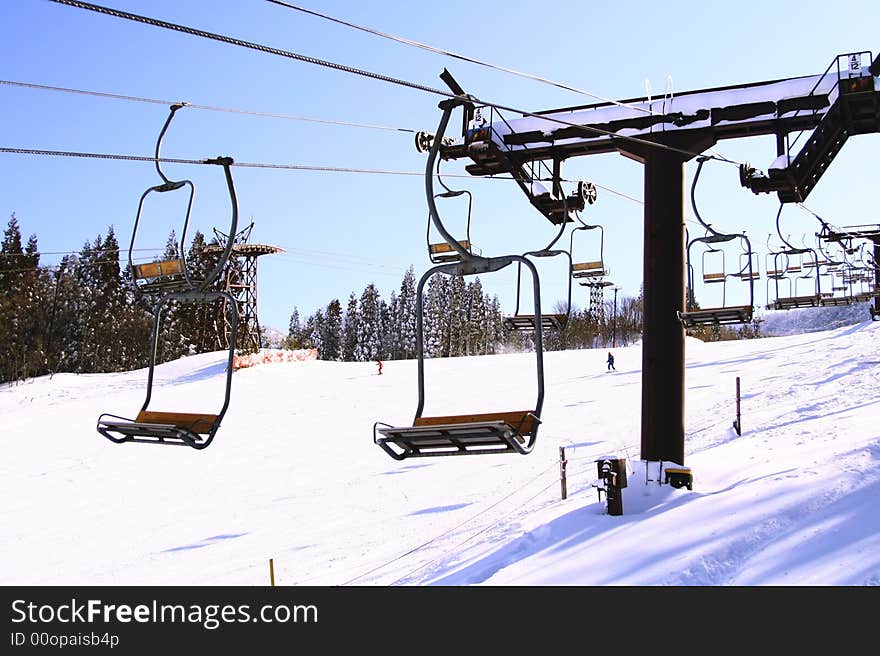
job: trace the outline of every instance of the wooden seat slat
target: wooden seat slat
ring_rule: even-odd
[[[425,426],[467,424],[497,422],[503,422],[523,435],[531,432],[534,424],[534,416],[531,411],[512,411],[510,412],[502,412],[432,417],[418,417],[413,423],[414,427]]]
[[[135,278],[144,279],[156,278],[162,276],[179,275],[183,273],[184,269],[184,264],[182,258],[176,258],[167,260],[138,264],[133,266],[134,274]]]
[[[432,254],[447,253],[455,251],[454,247],[450,244],[446,242],[440,242],[442,243],[430,244],[429,249]],[[466,250],[470,250],[470,242],[467,240],[457,242]]]
[[[206,434],[212,432],[217,420],[217,415],[200,413],[166,412],[143,410],[138,413],[136,420],[137,423],[146,423],[170,425],[190,431],[194,433]]]

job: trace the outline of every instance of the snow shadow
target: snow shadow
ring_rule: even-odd
[[[246,533],[239,533],[237,534],[221,534],[205,538],[195,544],[184,545],[163,550],[161,553],[170,553],[174,552],[198,549],[213,545],[217,543],[217,542],[234,539],[248,534]]]
[[[407,473],[413,470],[433,466],[429,463],[425,463],[423,464],[414,464],[402,467],[398,469],[381,472],[381,475],[398,475]]]
[[[414,516],[447,512],[456,510],[470,506],[470,503],[460,503],[446,506],[442,506],[427,508],[413,512],[408,516]]]
[[[188,372],[167,378],[163,376],[157,376],[157,379],[164,385],[170,385],[181,384],[199,381],[218,376],[226,376],[226,359],[221,362],[217,362],[206,365]]]

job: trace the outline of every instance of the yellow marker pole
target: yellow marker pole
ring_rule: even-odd
[[[274,565],[273,559],[271,557],[269,560],[270,581],[270,585],[273,587],[275,586]]]

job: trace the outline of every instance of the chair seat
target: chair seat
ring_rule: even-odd
[[[511,452],[526,453],[530,450],[526,446],[526,436],[531,434],[540,422],[531,411],[505,412],[437,417],[419,417],[413,422],[413,426],[403,427],[384,426],[376,430],[385,437],[375,439],[378,444],[397,460],[412,457],[455,455],[468,455]],[[401,452],[392,450],[389,443],[394,444]]]

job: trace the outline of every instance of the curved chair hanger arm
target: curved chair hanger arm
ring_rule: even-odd
[[[741,277],[747,267],[748,272],[749,290],[750,298],[749,305],[754,308],[754,283],[755,277],[753,267],[751,243],[744,231],[741,236],[742,240],[745,242],[748,264],[739,272]]]
[[[468,250],[472,250],[473,245],[471,241],[470,231],[471,227],[472,207],[473,196],[471,192],[467,190],[456,190],[449,187],[443,180],[440,171],[440,165],[442,160],[438,158],[436,165],[436,178],[439,183],[446,191],[434,194],[434,198],[452,198],[464,195],[468,197],[466,228],[465,238],[468,244]],[[426,240],[430,249],[431,245],[430,236],[430,229],[433,222],[429,211],[426,229]]]
[[[162,172],[160,161],[161,145],[165,135],[177,111],[185,105],[175,104],[170,106],[169,113],[157,138],[155,149],[155,164],[157,172],[163,182],[148,189],[143,193],[140,199],[131,238],[128,254],[128,264],[132,277],[131,284],[136,294],[140,297],[141,291],[136,283],[133,257],[134,245],[145,200],[148,194],[155,192],[163,193],[176,190],[188,185],[190,190],[184,226],[188,223],[193,204],[194,192],[194,185],[188,180],[172,181]],[[182,257],[183,250],[177,255]]]
[[[157,190],[162,191],[166,191],[178,188],[184,184],[183,182],[169,180],[165,175],[161,169],[160,162],[160,154],[161,144],[164,137],[177,110],[183,107],[183,104],[175,104],[170,106],[169,114],[162,128],[158,137],[155,149],[155,164],[157,172],[164,182],[163,188]]]
[[[187,267],[184,267],[184,274],[190,286],[198,291],[205,291],[218,277],[226,265],[232,251],[235,241],[233,236],[237,233],[238,210],[237,198],[230,168],[234,162],[231,157],[219,157],[211,159],[204,160],[204,164],[215,164],[223,167],[231,204],[231,217],[229,233],[229,239],[216,264],[204,280],[197,283],[191,279]],[[184,252],[186,235],[189,217],[187,217],[181,237],[181,257],[185,257]]]
[[[788,242],[785,237],[783,237],[781,230],[781,226],[780,222],[782,210],[784,207],[784,203],[780,202],[780,206],[776,216],[776,226],[777,234],[785,246],[791,251],[796,252],[800,250]]]
[[[453,109],[459,105],[463,105],[464,101],[453,99],[441,101],[440,106],[443,111],[437,130],[432,142],[427,161],[425,178],[426,192],[430,218],[445,241],[464,259],[470,258],[471,254],[448,232],[440,219],[435,200],[434,183],[434,177],[433,173],[438,156],[440,147]]]
[[[698,164],[691,186],[691,202],[695,217],[700,224],[706,229],[707,233],[714,235],[720,234],[712,228],[711,224],[707,224],[702,218],[697,207],[695,196],[695,192],[697,184],[703,165],[709,158],[705,156],[701,156],[697,158]]]
[[[736,275],[740,276],[744,275],[747,270],[750,277],[753,273],[752,257],[754,254],[751,249],[751,243],[744,230],[744,232],[740,235],[741,239],[741,247],[743,247],[743,256],[746,256],[748,262],[740,268]]]
[[[560,223],[558,232],[552,240],[541,250],[545,251],[549,251],[563,235],[568,223],[564,220]],[[569,216],[569,202],[567,196],[563,200],[564,216]]]

